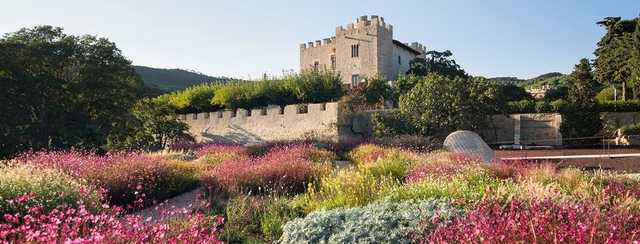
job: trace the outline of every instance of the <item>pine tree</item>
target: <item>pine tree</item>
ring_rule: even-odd
[[[597,102],[595,95],[594,89],[597,84],[593,77],[592,68],[588,59],[584,58],[575,67],[570,76],[569,91],[567,96],[568,104],[567,108],[563,114],[563,121],[559,128],[561,133],[565,139],[572,139],[577,138],[592,137],[601,131],[603,124],[597,109]],[[586,147],[599,145],[599,140],[594,138],[589,139],[565,140],[565,146],[570,147]]]

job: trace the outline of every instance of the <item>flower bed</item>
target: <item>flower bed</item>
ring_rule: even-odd
[[[300,141],[293,143],[281,142],[250,147],[213,144],[196,149],[195,154],[178,157],[133,153],[102,156],[84,153],[54,152],[26,154],[3,166],[0,178],[0,209],[4,215],[0,223],[0,242],[117,242],[124,239],[136,242],[278,242],[315,240],[357,242],[385,238],[394,242],[508,243],[525,240],[544,243],[555,242],[631,243],[640,238],[640,179],[602,170],[587,171],[546,162],[511,161],[488,165],[453,154],[442,152],[429,153],[367,144],[355,145],[345,156],[354,160],[354,167],[336,174],[330,169],[337,154]],[[165,213],[164,219],[154,220],[131,216],[127,204],[133,208],[178,194],[198,185],[211,189],[203,207],[195,213],[178,210]],[[99,188],[109,195],[100,202]],[[382,231],[371,231],[381,229],[394,231],[387,235]]]

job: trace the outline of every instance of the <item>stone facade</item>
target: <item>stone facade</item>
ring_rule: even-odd
[[[393,39],[393,29],[392,25],[385,23],[383,18],[373,15],[370,20],[367,16],[362,16],[346,26],[346,30],[343,26],[338,26],[335,31],[335,36],[300,45],[300,70],[309,69],[320,69],[324,67],[334,69],[341,75],[343,83],[352,86],[357,85],[361,80],[378,75],[382,76],[389,80],[396,80],[399,74],[409,70],[409,61],[417,57],[425,58],[426,48],[421,44],[414,42],[410,45]]]

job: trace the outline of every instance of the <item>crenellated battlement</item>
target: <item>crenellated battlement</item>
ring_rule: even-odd
[[[316,40],[315,42],[311,42],[305,43],[300,44],[300,48],[303,49],[318,47],[323,45],[334,44],[335,42],[336,37],[334,36],[335,37],[325,38],[321,41],[322,40]]]
[[[359,18],[354,19],[354,23],[350,23],[346,25],[346,29],[342,26],[340,26],[336,27],[336,33],[338,33],[346,30],[350,30],[362,28],[365,28],[369,26],[378,26],[386,29],[392,32],[393,30],[393,26],[389,24],[384,22],[384,18],[376,15],[371,15],[371,19],[370,20],[368,16],[364,15]]]
[[[318,104],[309,104],[305,106],[297,105],[288,105],[284,107],[284,109],[278,106],[269,107],[261,109],[253,109],[249,110],[245,109],[238,109],[235,111],[223,111],[200,113],[180,114],[179,119],[184,121],[207,120],[210,122],[214,122],[214,120],[222,120],[241,119],[252,118],[257,119],[271,117],[294,117],[298,115],[308,115],[312,116],[317,115],[323,115],[327,111],[337,110],[337,103]]]
[[[365,28],[372,26],[378,26],[391,32],[393,31],[393,26],[389,24],[384,22],[384,18],[376,15],[371,15],[371,18],[366,15],[356,18],[353,23],[346,24],[346,29],[342,26],[336,27],[336,36],[338,36],[341,32]],[[303,49],[311,48],[315,47],[319,47],[330,44],[336,44],[336,37],[334,36],[330,38],[325,38],[322,40],[316,40],[312,42],[304,43],[300,44],[300,48]]]
[[[309,68],[330,67],[341,74],[341,83],[351,86],[354,80],[358,80],[363,77],[372,77],[378,75],[386,77],[391,80],[397,79],[398,75],[410,69],[410,61],[417,57],[424,57],[426,53],[426,47],[419,43],[415,42],[411,44],[399,42],[393,38],[393,26],[385,22],[385,18],[375,15],[363,15],[345,26],[337,26],[333,37],[306,43],[300,44],[300,70],[304,70]]]
[[[409,46],[409,43],[404,43],[405,45],[410,47],[415,50],[421,53],[426,53],[426,46],[424,46],[421,44],[417,42],[412,42]]]
[[[297,139],[305,133],[323,133],[337,136],[337,130],[329,125],[336,122],[339,108],[337,103],[328,103],[324,104],[310,104],[306,106],[296,105],[289,105],[284,107],[274,106],[263,109],[238,109],[234,111],[224,111],[205,113],[180,114],[178,119],[191,126],[189,131],[196,136],[198,141],[219,141],[240,142],[244,143],[271,140],[290,140]]]

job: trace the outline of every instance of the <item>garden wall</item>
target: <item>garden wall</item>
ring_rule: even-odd
[[[605,112],[607,113],[602,113],[602,117],[604,121],[604,132],[608,135],[613,135],[615,131],[620,127],[624,125],[636,124],[640,122],[640,112]]]
[[[283,110],[278,106],[262,109],[228,111],[180,115],[178,118],[190,126],[189,132],[196,136],[197,141],[214,141],[248,143],[253,143],[276,140],[288,140],[299,139],[306,135],[322,135],[333,140],[337,140],[338,134],[336,128],[329,125],[335,122],[338,116],[338,103],[327,103],[325,104],[310,104],[305,108],[298,105],[287,105]]]
[[[335,124],[338,120],[339,108],[338,103],[328,103],[324,104],[310,104],[306,107],[298,105],[289,105],[282,109],[276,106],[264,109],[243,110],[180,115],[179,118],[190,126],[190,132],[195,135],[198,141],[217,141],[247,143],[252,143],[276,140],[284,140],[301,139],[307,137],[319,137],[336,141],[344,141],[352,139],[362,138],[362,134],[366,136],[371,136],[373,132],[373,125],[370,120],[370,114],[374,111],[367,111],[365,118],[356,120],[353,129],[356,133],[345,127],[336,128]],[[492,126],[488,129],[476,131],[488,144],[514,144],[515,135],[519,134],[520,144],[529,144],[562,146],[562,137],[558,130],[563,117],[556,113],[526,114],[494,115]],[[640,112],[614,113],[602,113],[605,126],[604,132],[608,133],[622,125],[632,124],[640,122]]]
[[[562,136],[559,131],[559,126],[562,120],[561,115],[556,113],[527,113],[528,114],[495,115],[491,117],[493,124],[490,128],[482,131],[477,131],[486,142],[492,144],[513,144],[516,139],[516,135],[519,135],[520,144],[528,144],[547,145],[562,146]]]

